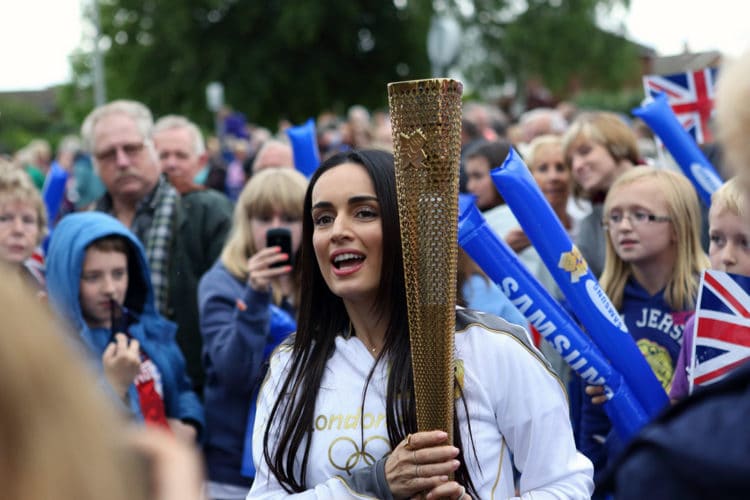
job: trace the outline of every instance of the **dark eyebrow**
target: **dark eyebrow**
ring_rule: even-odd
[[[355,204],[369,201],[373,201],[378,202],[378,198],[376,196],[366,195],[360,195],[358,196],[354,196],[350,198],[349,197],[348,203],[351,204]]]
[[[379,202],[377,196],[367,195],[357,195],[359,196],[354,196],[348,199],[348,204],[351,205],[369,201]],[[317,203],[312,206],[312,210],[324,208],[330,208],[334,205],[330,202],[322,201]]]
[[[329,202],[324,201],[316,203],[312,206],[312,210],[314,210],[322,208],[329,208],[333,206],[333,204]]]

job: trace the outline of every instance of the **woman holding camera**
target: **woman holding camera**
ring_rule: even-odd
[[[207,491],[209,498],[217,500],[244,499],[252,482],[252,470],[242,470],[242,460],[249,409],[264,374],[264,362],[279,342],[295,329],[295,297],[298,288],[293,275],[294,255],[300,245],[303,203],[307,181],[302,174],[292,168],[274,168],[264,170],[254,175],[241,192],[235,207],[232,230],[220,257],[201,280],[198,291],[200,326],[203,342],[203,361],[206,377],[204,397],[206,409],[206,435],[204,450],[209,479]]]

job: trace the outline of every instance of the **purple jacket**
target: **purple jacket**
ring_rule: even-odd
[[[689,395],[689,380],[688,373],[689,369],[692,364],[692,351],[694,336],[694,330],[695,316],[693,315],[688,320],[683,331],[683,342],[677,362],[669,395],[671,399],[676,400],[683,399]]]

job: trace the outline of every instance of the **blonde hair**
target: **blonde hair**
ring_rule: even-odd
[[[121,434],[126,423],[115,413],[95,384],[93,374],[87,369],[88,363],[73,347],[73,339],[57,329],[51,315],[31,294],[18,293],[18,288],[4,278],[0,286],[0,315],[3,319],[0,335],[0,406],[0,481],[4,497],[23,500],[98,500],[104,498],[111,500],[145,499],[145,469],[133,453],[129,453]]]
[[[719,189],[712,194],[711,201],[710,213],[719,213],[727,211],[744,219],[746,211],[744,206],[745,194],[744,190],[740,184],[738,179],[734,177],[725,182]]]
[[[39,192],[26,172],[6,162],[0,161],[0,205],[4,205],[10,203],[19,203],[28,204],[36,212],[38,231],[37,245],[41,243],[47,233],[47,217],[46,208]]]
[[[33,139],[26,147],[31,154],[32,162],[38,167],[43,162],[48,163],[51,158],[52,150],[48,141],[44,139]]]
[[[303,213],[303,205],[307,182],[305,176],[296,170],[289,168],[271,168],[262,170],[255,174],[244,187],[237,200],[234,211],[232,229],[221,254],[221,262],[233,276],[243,280],[247,279],[247,260],[258,251],[252,238],[251,219],[271,214],[275,210],[279,210],[292,217],[301,218]]]
[[[622,175],[613,183],[605,200],[603,213],[608,214],[610,206],[611,194],[636,182],[644,180],[659,187],[668,207],[666,215],[670,218],[677,242],[676,249],[677,253],[671,278],[666,287],[664,299],[673,311],[693,309],[698,289],[700,273],[710,266],[708,259],[703,250],[700,240],[701,216],[699,201],[695,190],[689,180],[683,175],[674,171],[644,166],[632,169]],[[628,279],[632,274],[632,268],[618,256],[608,234],[606,241],[606,256],[604,269],[600,280],[602,287],[618,310],[622,307],[624,288]]]
[[[746,104],[750,99],[750,51],[747,51],[736,60],[723,66],[719,74],[716,90],[715,108],[716,112],[717,137],[723,148],[723,152],[726,165],[737,174],[746,177],[750,175],[750,145],[747,140],[750,133],[750,110]]]
[[[603,146],[617,164],[625,160],[636,166],[640,161],[640,155],[635,134],[619,116],[610,112],[591,112],[580,114],[570,126],[563,136],[563,150],[564,160],[567,166],[572,169],[572,150],[580,140],[589,140],[595,142]],[[595,193],[583,193],[579,185],[575,182],[574,191],[575,196],[590,195]]]
[[[531,166],[535,161],[536,157],[541,150],[553,146],[558,146],[562,152],[563,142],[560,136],[549,134],[538,136],[529,143],[526,149],[525,157],[527,165],[531,168]],[[570,164],[565,161],[565,165],[570,171]]]

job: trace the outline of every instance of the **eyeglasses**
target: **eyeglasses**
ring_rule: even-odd
[[[145,142],[138,143],[127,143],[112,147],[104,151],[93,153],[99,163],[106,163],[110,164],[116,162],[118,151],[120,148],[128,158],[133,159],[138,156],[145,146]]]
[[[614,211],[609,213],[602,222],[602,226],[606,229],[611,231],[618,227],[626,218],[633,228],[643,226],[647,224],[654,223],[670,222],[672,217],[666,216],[660,216],[643,211],[625,212]]]

